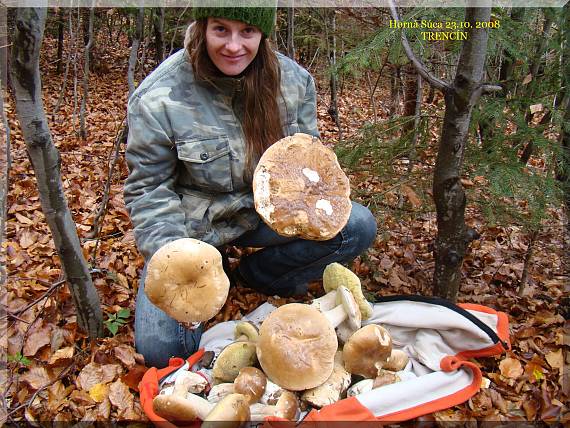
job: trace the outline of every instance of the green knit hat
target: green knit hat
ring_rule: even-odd
[[[273,29],[275,23],[276,7],[194,7],[192,13],[195,20],[210,17],[217,17],[241,21],[259,28],[266,37],[269,37]]]

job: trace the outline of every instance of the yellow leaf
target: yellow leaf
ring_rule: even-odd
[[[107,384],[101,383],[97,383],[99,384],[95,384],[89,391],[89,394],[91,398],[95,401],[99,403],[103,402],[108,396],[109,394],[109,387]]]

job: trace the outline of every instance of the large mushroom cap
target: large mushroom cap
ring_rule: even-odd
[[[335,353],[338,349],[338,344],[334,329],[325,316],[318,310],[307,305],[296,303],[291,303],[278,308],[265,319],[260,328],[257,350],[258,359],[263,370],[269,379],[283,388],[296,391],[312,388],[321,384],[329,377],[333,370]]]
[[[216,248],[209,244],[193,238],[184,238],[170,242],[159,249],[153,256],[149,262],[145,282],[145,292],[151,302],[173,318],[180,322],[199,322],[208,320],[218,313],[226,301],[229,290],[229,280],[223,270],[221,254]]]
[[[335,236],[346,224],[351,213],[350,188],[348,179],[342,170],[333,151],[321,144],[317,138],[306,134],[298,133],[280,140],[268,148],[262,156],[255,170],[253,181],[255,208],[265,222],[278,234],[289,237],[298,237],[315,240],[328,240]]]
[[[345,344],[343,350],[343,357],[346,370],[351,373],[363,376],[367,378],[375,378],[378,374],[378,372],[387,361],[391,354],[392,346],[392,341],[387,329],[375,324],[370,324],[356,331],[348,340]]]

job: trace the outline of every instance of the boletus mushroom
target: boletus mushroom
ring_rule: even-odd
[[[343,286],[349,289],[358,305],[363,319],[367,319],[371,317],[372,313],[372,308],[370,304],[366,299],[363,294],[360,280],[358,276],[349,269],[339,263],[334,262],[326,266],[323,275],[323,287],[326,293],[336,290],[339,286]]]
[[[205,242],[191,238],[183,238],[171,242],[161,247],[152,257],[148,264],[144,290],[150,301],[168,315],[182,323],[193,323],[207,321],[218,313],[226,301],[229,290],[229,280],[222,267],[222,256],[216,248]]]
[[[335,153],[324,145],[315,137],[300,132],[280,140],[268,148],[261,157],[254,173],[253,186],[255,208],[265,223],[280,235],[315,240],[327,240],[336,236],[349,220],[351,208],[349,180],[340,167]]]
[[[245,322],[237,322],[234,332],[234,338],[237,340],[224,347],[214,362],[212,374],[217,382],[233,382],[236,378],[242,368],[257,365],[257,360],[256,349],[258,337],[258,331],[251,323]]]
[[[259,337],[257,347],[257,357],[264,372],[270,380],[287,390],[298,391],[316,387],[325,381],[333,371],[335,354],[338,348],[338,343],[334,329],[331,324],[321,312],[308,305],[297,303],[290,303],[282,306],[274,310],[263,322],[259,330]]]
[[[350,336],[343,349],[343,358],[346,370],[351,373],[355,374],[368,378],[376,378],[380,370],[387,361],[391,354],[392,348],[392,341],[388,331],[384,328],[376,324],[370,324],[363,327]]]

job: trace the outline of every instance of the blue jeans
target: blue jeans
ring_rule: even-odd
[[[261,221],[257,229],[246,233],[229,244],[237,246],[262,247],[264,248],[241,259],[238,268],[242,277],[256,290],[268,295],[279,295],[285,297],[306,294],[308,282],[322,278],[322,273],[327,265],[334,262],[349,262],[369,247],[376,237],[376,221],[368,209],[353,201],[351,214],[347,225],[332,239],[325,241],[313,241],[283,237],[277,234]],[[147,366],[162,367],[166,366],[170,356],[187,357],[197,350],[202,332],[201,326],[195,330],[188,330],[151,303],[143,292],[146,267],[139,286],[135,315],[135,343],[137,351],[143,355]]]

